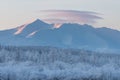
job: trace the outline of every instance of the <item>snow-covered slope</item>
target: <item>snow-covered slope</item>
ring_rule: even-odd
[[[28,37],[34,35],[35,33],[41,31],[39,30],[50,29],[52,28],[52,25],[50,25],[38,19],[33,22],[29,24],[25,25],[23,25],[17,28],[17,31],[13,34],[17,35],[28,36]]]
[[[59,28],[55,28],[52,24],[48,24],[38,19],[37,20],[29,24],[25,25],[23,25],[19,27],[9,30],[0,31],[0,44],[5,45],[23,46],[51,46],[55,47],[70,48],[78,48],[94,50],[109,51],[115,51],[120,49],[120,31],[115,30],[107,28],[95,28],[89,25],[85,24],[86,25],[74,24],[65,24],[59,25]]]

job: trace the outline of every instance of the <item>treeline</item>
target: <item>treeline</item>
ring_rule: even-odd
[[[118,54],[111,54],[88,51],[89,50],[69,49],[64,49],[52,47],[37,47],[33,46],[31,47],[23,46],[25,47],[6,46],[0,46],[0,80],[120,80],[120,55]]]
[[[6,46],[0,46],[0,62],[15,61],[19,61],[17,62],[24,61],[32,61],[38,63],[47,63],[45,64],[51,63],[57,61],[61,61],[72,64],[72,63],[76,63],[80,62],[87,63],[94,65],[99,66],[103,65],[107,63],[115,63],[120,64],[120,55],[118,54],[111,54],[95,52],[84,50],[80,49],[82,50],[76,49],[77,50],[73,49],[64,49],[53,47],[22,47]]]

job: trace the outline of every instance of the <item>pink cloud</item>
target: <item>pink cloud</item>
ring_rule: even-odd
[[[96,20],[102,19],[102,17],[97,16],[100,14],[93,12],[86,11],[82,11],[68,10],[41,10],[40,13],[44,15],[40,16],[40,18],[47,22],[52,23],[78,23],[83,24],[92,23],[96,23]]]

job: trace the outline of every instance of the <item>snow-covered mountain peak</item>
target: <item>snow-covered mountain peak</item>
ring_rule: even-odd
[[[30,24],[38,24],[44,25],[48,24],[39,19],[37,19]]]
[[[104,28],[94,28],[93,26],[86,24],[82,25],[82,24],[71,23],[57,24],[49,24],[42,21],[38,19],[29,24],[20,26],[20,27],[15,28],[11,30],[0,31],[0,44],[7,45],[24,46],[51,46],[55,47],[70,48],[82,49],[95,50],[115,50],[120,49],[120,31],[112,30],[114,29]]]
[[[28,36],[30,34],[34,32],[38,32],[38,31],[46,29],[50,29],[54,27],[53,26],[38,19],[29,24],[25,25],[23,25],[17,28],[17,31],[13,34],[18,35],[24,35]]]

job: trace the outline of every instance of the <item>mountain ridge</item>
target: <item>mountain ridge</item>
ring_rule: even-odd
[[[120,31],[115,30],[107,28],[94,28],[93,26],[85,24],[84,25],[78,24],[66,23],[59,26],[61,27],[57,28],[56,28],[52,25],[44,22],[38,19],[33,22],[29,24],[20,26],[20,27],[15,28],[8,30],[0,31],[0,44],[2,45],[6,45],[23,46],[50,46],[55,47],[70,48],[87,49],[91,50],[95,50],[108,51],[117,49],[118,51],[120,48],[120,35],[117,34],[120,34]]]

